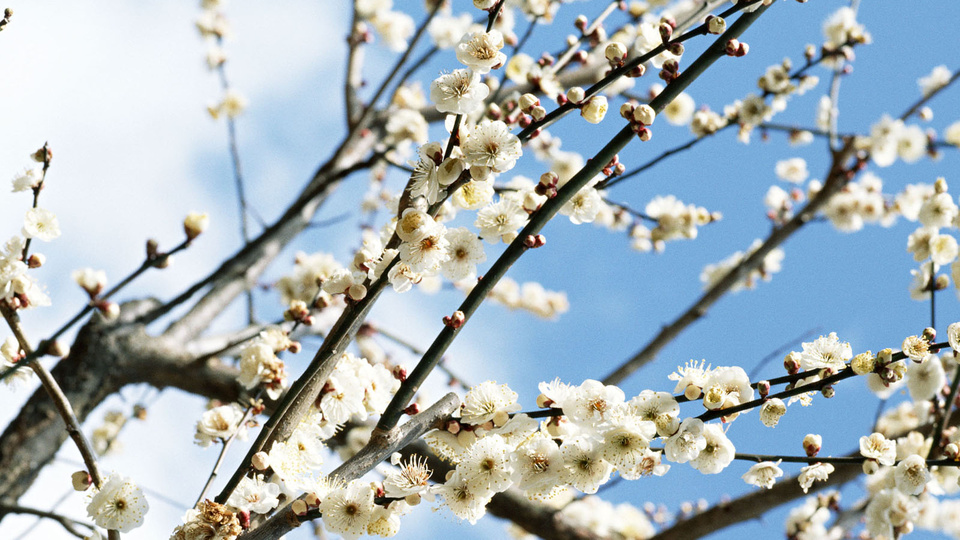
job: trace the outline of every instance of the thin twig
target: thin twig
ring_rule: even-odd
[[[854,153],[852,140],[847,140],[844,147],[833,155],[833,160],[823,189],[799,211],[790,221],[773,231],[758,249],[732,269],[720,280],[706,291],[698,300],[679,317],[665,327],[640,351],[604,379],[604,384],[618,384],[634,371],[652,360],[661,349],[690,325],[704,316],[710,307],[752,270],[759,267],[767,255],[810,221],[827,202],[832,195],[837,192],[849,181],[846,163]]]
[[[0,503],[0,513],[10,513],[26,515],[31,515],[52,520],[58,523],[69,533],[78,538],[82,539],[87,538],[96,531],[94,525],[67,517],[56,513],[13,504]],[[75,526],[80,526],[89,529],[87,533],[79,531]]]
[[[33,198],[32,203],[32,208],[35,209],[38,207],[38,201],[40,192],[43,188],[47,172],[50,166],[50,161],[51,153],[50,153],[48,144],[46,141],[40,150],[43,154],[43,164],[40,181],[32,189]],[[21,259],[24,263],[28,261],[29,249],[33,238],[27,237],[21,255]]]
[[[32,362],[28,365],[38,377],[44,389],[53,402],[58,413],[65,424],[68,435],[73,440],[96,487],[102,487],[104,479],[100,472],[95,453],[82,431],[80,423],[69,401],[56,381],[44,365],[39,362]],[[18,314],[4,302],[0,302],[0,312],[6,321],[22,349],[28,356],[33,350],[21,326]],[[120,539],[119,533],[111,529],[108,533],[110,540]]]
[[[248,205],[241,165],[236,129],[236,121],[233,115],[227,115],[226,122],[228,130],[228,144],[233,172],[238,205],[240,234],[244,246],[249,244],[250,238],[249,232]],[[226,73],[225,62],[220,62],[217,67],[217,71],[221,89],[225,93],[231,89]],[[249,287],[246,292],[248,321],[251,325],[256,321],[253,292]],[[222,37],[218,36],[217,41],[219,46],[222,41]]]
[[[67,331],[81,320],[95,308],[94,304],[91,302],[80,310],[77,314],[58,329],[48,338],[41,340],[36,350],[27,353],[26,357],[0,375],[0,381],[4,380],[16,370],[23,366],[32,364],[35,360],[44,354],[53,343]],[[142,274],[148,269],[159,265],[166,261],[171,256],[187,248],[190,244],[190,240],[186,240],[167,253],[163,253],[153,257],[148,256],[138,268],[105,293],[96,298],[100,300],[108,300]]]
[[[213,468],[204,485],[194,505],[195,508],[204,498],[207,492],[218,474],[226,455],[227,451],[234,441],[247,421],[262,395],[263,390],[261,389],[246,408],[243,415],[235,429],[226,440],[222,440],[222,447]]]

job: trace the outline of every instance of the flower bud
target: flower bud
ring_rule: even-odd
[[[784,367],[786,371],[790,374],[795,374],[799,372],[800,368],[800,354],[796,352],[789,352],[784,359]]]
[[[689,400],[695,400],[700,398],[701,394],[701,388],[693,384],[689,384],[684,391],[684,396]]]
[[[546,109],[543,107],[538,105],[531,109],[530,114],[535,121],[541,121],[546,115]]]
[[[603,96],[593,96],[580,110],[581,116],[587,121],[594,124],[600,123],[604,118],[608,108],[607,98]]]
[[[938,274],[935,283],[935,289],[939,291],[940,290],[944,290],[948,288],[950,284],[950,278],[945,274]]]
[[[361,300],[366,297],[367,292],[367,288],[362,284],[353,284],[347,289],[346,293],[349,298],[355,301]]]
[[[256,470],[261,471],[266,470],[269,466],[269,462],[268,453],[261,451],[254,454],[254,455],[251,459],[251,463]]]
[[[646,126],[652,125],[654,123],[656,116],[655,110],[649,104],[642,104],[634,109],[633,116],[634,120]]]
[[[616,41],[612,41],[606,47],[604,53],[607,60],[613,64],[621,64],[627,53],[627,49],[624,44]]]
[[[407,495],[404,499],[405,503],[411,506],[416,506],[420,504],[422,497],[419,493],[412,493],[414,494]]]
[[[803,440],[803,447],[808,457],[815,457],[819,452],[822,445],[822,436],[815,434],[807,434]]]
[[[724,50],[725,54],[729,56],[736,56],[740,46],[740,41],[734,38],[727,41],[725,45]]]
[[[571,87],[566,93],[566,99],[573,103],[577,104],[585,98],[585,94],[584,90],[580,87]]]
[[[308,510],[307,504],[303,500],[297,499],[291,503],[291,510],[298,516],[302,516],[306,514]]]
[[[943,452],[945,457],[949,459],[957,460],[958,456],[960,456],[960,447],[955,443],[949,443],[944,447]]]
[[[208,214],[202,213],[191,212],[186,217],[183,224],[185,232],[189,241],[194,239],[205,231],[209,225],[210,221]]]
[[[659,33],[663,42],[666,43],[671,39],[673,31],[673,26],[666,22],[661,22],[658,28]]]
[[[86,291],[91,298],[93,298],[100,294],[105,287],[106,283],[106,274],[102,271],[96,271],[91,268],[87,268],[79,270],[72,271],[71,278],[82,288]]]
[[[146,254],[147,259],[151,260],[157,257],[158,253],[159,245],[158,241],[154,239],[148,239],[145,246]]]
[[[45,255],[38,253],[34,253],[29,256],[27,262],[27,266],[30,268],[38,268],[42,266],[45,262]]]
[[[450,327],[454,329],[458,329],[464,324],[465,320],[465,316],[463,312],[458,310],[454,312],[452,316],[447,316],[443,317],[442,321],[444,325]]]
[[[880,467],[876,460],[870,459],[866,459],[862,464],[862,469],[865,475],[872,475],[878,472]]]
[[[72,473],[71,478],[73,488],[77,491],[86,491],[94,483],[91,476],[86,470],[83,470]]]
[[[717,16],[709,16],[706,21],[709,34],[721,35],[726,29],[726,24],[725,20],[721,17]]]
[[[521,110],[525,112],[528,112],[535,106],[541,105],[539,99],[536,95],[529,93],[523,95],[518,99],[518,104]]]
[[[60,358],[63,358],[69,355],[70,348],[67,344],[60,340],[56,340],[47,346],[45,352],[47,355]]]
[[[104,302],[98,302],[96,307],[108,321],[112,321],[117,319],[120,314],[120,307],[117,303],[113,302],[106,301]]]
[[[821,394],[826,398],[831,398],[835,396],[835,388],[831,385],[827,385],[821,389]]]

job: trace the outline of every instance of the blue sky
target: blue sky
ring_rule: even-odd
[[[207,118],[203,108],[218,97],[216,80],[203,66],[204,47],[192,26],[197,7],[153,2],[116,4],[100,9],[35,0],[15,8],[15,19],[0,37],[0,91],[11,108],[0,131],[0,166],[10,176],[28,164],[25,156],[49,139],[56,156],[42,204],[60,214],[64,237],[42,249],[49,261],[41,276],[56,304],[26,316],[27,328],[39,339],[75,311],[84,298],[67,276],[72,268],[102,267],[114,281],[139,264],[144,238],[155,236],[168,246],[179,240],[179,222],[188,210],[210,211],[215,227],[168,271],[151,274],[127,291],[129,299],[146,293],[168,298],[239,246],[224,126]],[[451,366],[472,382],[488,378],[511,384],[527,408],[533,407],[539,381],[559,378],[574,383],[608,374],[700,296],[699,271],[770,232],[762,200],[768,186],[779,183],[772,170],[780,158],[806,158],[813,177],[822,177],[829,161],[823,141],[794,149],[778,133],[744,146],[726,132],[610,191],[610,198],[641,208],[654,196],[667,194],[724,213],[723,221],[701,229],[698,240],[670,243],[662,255],[631,252],[626,236],[559,218],[545,229],[548,246],[526,254],[508,275],[568,293],[572,309],[556,321],[543,321],[493,305],[482,307],[449,351]],[[904,248],[914,224],[902,222],[887,230],[870,226],[855,234],[839,233],[827,223],[811,224],[787,243],[783,270],[758,288],[726,297],[660,354],[657,361],[621,385],[629,397],[644,389],[673,390],[667,375],[690,358],[749,369],[770,351],[811,329],[834,331],[857,352],[892,347],[929,324],[929,305],[910,300],[907,290],[915,263]],[[236,0],[226,8],[236,35],[227,45],[231,81],[252,100],[237,129],[251,198],[267,221],[275,217],[343,133],[341,102],[343,43],[348,18],[343,3],[285,0],[264,7]],[[864,132],[884,113],[897,115],[920,96],[915,80],[941,63],[955,70],[960,4],[947,0],[919,3],[863,3],[859,19],[873,35],[874,45],[858,48],[853,73],[842,81],[840,130]],[[216,456],[191,445],[192,421],[203,410],[203,401],[167,390],[151,410],[150,422],[131,424],[124,438],[125,450],[105,464],[133,476],[153,490],[190,505]],[[807,3],[777,2],[743,38],[752,47],[746,58],[725,58],[688,90],[697,103],[717,109],[756,90],[755,81],[768,66],[788,57],[799,65],[805,43],[821,43],[820,23],[846,1],[822,0]],[[805,409],[793,408],[772,433],[750,413],[735,423],[729,435],[741,452],[799,454],[803,433],[822,432],[825,455],[849,452],[873,420],[876,400],[854,379],[838,387],[837,397]],[[612,500],[641,504],[652,496],[674,510],[681,501],[704,496],[711,503],[752,490],[739,479],[749,464],[739,462],[712,478],[678,464],[666,478],[624,482],[607,492]],[[446,290],[437,295],[385,295],[372,318],[425,347],[462,296]],[[319,219],[355,212],[337,227],[309,231],[279,259],[265,281],[283,275],[296,249],[346,254],[357,244],[355,203],[367,186],[364,177],[350,179],[318,215]],[[452,533],[465,539],[501,536],[503,523],[486,517],[475,528],[423,507],[404,521],[401,539]],[[909,183],[931,182],[939,175],[955,183],[960,157],[948,149],[940,161],[873,169],[891,194]],[[555,127],[565,147],[589,155],[621,126],[614,114],[597,127],[569,117]],[[630,167],[690,139],[689,130],[657,123],[650,143],[633,142],[620,157]],[[554,25],[541,28],[529,51],[553,50],[570,30],[573,14],[600,12],[603,2],[578,2],[565,6]],[[65,477],[77,467],[68,461],[51,467],[24,502],[42,507],[69,488]],[[821,85],[794,101],[777,122],[812,126],[815,104],[827,86],[828,72],[818,69]],[[146,526],[129,538],[163,537],[184,510],[153,498]],[[776,537],[782,534],[783,509],[762,520],[716,533],[711,538]],[[958,119],[958,90],[952,89],[931,102],[937,132]],[[12,235],[28,202],[22,194],[0,196],[0,224]],[[938,330],[960,318],[954,292],[938,295]],[[375,84],[393,57],[373,45],[364,75]],[[441,70],[458,67],[449,51],[422,69],[424,86]],[[266,319],[281,312],[275,296],[262,295],[257,304]],[[8,519],[0,529],[12,538],[30,521]],[[156,445],[173,437],[183,441],[154,459]],[[60,538],[61,530],[45,524],[32,537]],[[83,516],[82,499],[75,497],[64,506],[71,515]],[[536,164],[521,165],[515,172],[536,178],[541,172]],[[29,393],[4,390],[4,401],[20,403]],[[689,45],[687,59],[703,49],[703,39]],[[779,361],[773,361],[763,375],[780,375]],[[91,428],[115,401],[91,416]],[[444,388],[439,376],[432,389],[435,396]],[[143,389],[129,389],[125,397],[135,399]],[[845,503],[859,496],[855,489],[845,493]],[[409,1],[418,20],[422,4]],[[65,448],[60,455],[75,460],[73,449]]]

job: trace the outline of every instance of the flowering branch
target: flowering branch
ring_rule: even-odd
[[[376,104],[387,88],[411,55],[415,46],[427,28],[430,22],[439,11],[444,2],[436,2],[425,19],[418,27],[407,47],[393,68],[376,91],[367,106],[353,124],[351,132],[355,132],[359,129],[363,129],[370,118],[372,113],[376,110]]]
[[[682,43],[696,36],[709,34],[708,25],[704,23],[696,28],[662,44],[634,59],[627,62],[622,66],[612,70],[602,79],[585,90],[584,99],[588,99],[598,93],[618,79],[625,76],[639,66],[645,63],[667,49],[669,45]],[[547,114],[542,120],[533,122],[518,134],[518,138],[522,141],[530,138],[536,132],[550,125],[572,110],[576,109],[576,104],[567,102]],[[747,7],[756,4],[762,0],[753,0],[745,2],[740,2],[721,13],[720,17],[725,18]],[[743,29],[736,33],[732,33],[732,26],[721,37],[727,39],[723,41],[717,40],[711,48],[716,48],[718,43],[725,44],[727,40],[738,37]],[[763,6],[756,11],[764,11],[770,6]],[[696,61],[688,70],[696,66]],[[704,54],[705,55],[710,51],[710,47]],[[706,57],[702,55],[698,60]]]
[[[418,439],[427,431],[441,427],[449,417],[451,413],[459,407],[461,400],[453,393],[449,393],[422,412],[414,416],[397,430],[389,433],[374,433],[368,443],[356,454],[332,472],[330,476],[338,478],[346,482],[359,478],[371,470],[394,452]],[[302,522],[321,517],[317,511],[309,512],[304,516],[297,516],[293,511],[293,505],[289,505],[275,514],[262,525],[244,535],[243,538],[251,540],[265,540],[277,538],[296,527]]]
[[[65,424],[67,433],[73,441],[81,456],[94,485],[99,488],[103,485],[104,479],[100,472],[95,454],[89,442],[83,433],[80,423],[75,414],[69,400],[49,371],[40,362],[31,362],[30,367],[38,377],[46,393],[54,403],[58,413]],[[0,303],[0,312],[9,326],[23,351],[27,354],[32,354],[33,350],[21,326],[18,314],[4,303]],[[108,533],[110,540],[119,540],[119,532],[111,529]]]
[[[38,205],[39,194],[43,187],[46,175],[51,163],[52,154],[46,141],[41,148],[34,156],[39,157],[42,164],[41,176],[39,181],[32,188],[33,199],[32,204],[32,208],[36,209]],[[29,249],[32,241],[32,237],[27,237],[25,241],[21,256],[21,261],[28,262]],[[2,20],[6,22],[10,19],[6,17]]]
[[[82,320],[97,307],[91,302],[80,310],[75,316],[65,323],[49,337],[40,341],[36,350],[28,351],[23,359],[0,375],[0,381],[5,379],[22,366],[32,364],[36,359],[45,354],[54,343],[67,331]],[[97,296],[98,300],[105,301],[110,299],[121,290],[150,268],[163,266],[169,259],[169,257],[189,247],[191,240],[187,239],[167,253],[148,254],[146,258],[140,266],[116,285],[106,292]]]
[[[396,426],[406,406],[462,328],[497,283],[528,248],[524,240],[538,234],[542,228],[560,209],[563,205],[600,172],[636,135],[628,124],[558,191],[557,196],[546,201],[541,208],[531,215],[528,223],[468,295],[457,311],[462,317],[460,325],[447,325],[436,338],[413,371],[403,383],[379,421],[377,429],[388,431]],[[650,104],[658,113],[677,96],[705,70],[724,54],[724,44],[729,40],[740,36],[769,6],[764,6],[753,12],[744,14],[679,77],[669,84]]]
[[[604,384],[618,384],[633,372],[652,360],[665,345],[674,339],[691,324],[705,315],[710,307],[752,270],[760,266],[767,254],[780,245],[812,219],[834,193],[838,192],[851,179],[852,171],[847,168],[846,162],[854,155],[853,140],[848,138],[843,148],[833,154],[832,163],[822,190],[799,211],[789,222],[774,230],[757,250],[743,260],[718,282],[704,293],[697,302],[670,324],[664,327],[646,346],[604,379]]]
[[[251,412],[258,407],[258,403],[263,392],[262,389],[251,401],[245,410],[238,424],[227,439],[222,441],[222,447],[213,468],[196,501],[194,507],[204,499],[206,493],[212,484],[218,474],[228,449],[236,438],[241,432],[241,428],[250,417]]]

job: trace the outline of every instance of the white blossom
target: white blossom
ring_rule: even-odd
[[[323,515],[323,524],[328,531],[339,535],[348,540],[354,540],[365,534],[367,527],[371,520],[375,508],[374,501],[374,494],[369,484],[361,480],[353,480],[345,487],[336,489],[327,494],[320,503],[319,508]]]
[[[461,144],[464,160],[472,166],[488,167],[498,174],[513,168],[517,160],[522,154],[521,145],[519,139],[511,133],[505,123],[501,121],[485,120],[466,131],[466,135]]]
[[[114,473],[105,480],[100,489],[94,492],[86,509],[88,514],[99,527],[126,533],[142,525],[144,516],[149,509],[147,501],[141,489],[129,479]]]
[[[868,436],[862,436],[859,443],[861,455],[867,458],[876,460],[882,465],[893,465],[896,459],[896,445],[895,441],[886,439],[881,433],[875,432]]]
[[[34,238],[44,241],[51,241],[59,237],[61,233],[58,220],[55,214],[48,210],[38,207],[27,210],[22,230],[22,234],[27,238]]]
[[[946,383],[946,375],[942,364],[938,356],[934,354],[927,354],[921,362],[910,362],[907,368],[907,385],[911,398],[915,400],[930,400],[941,390]]]
[[[455,472],[444,484],[437,486],[435,493],[441,496],[446,504],[456,516],[473,524],[485,514],[485,508],[494,493],[488,490],[479,490],[472,488],[465,478],[459,472]]]
[[[934,67],[930,74],[917,80],[917,83],[924,97],[928,96],[937,90],[947,85],[952,75],[949,69],[944,65],[939,65]]]
[[[828,336],[821,336],[813,342],[802,344],[803,350],[801,354],[801,369],[806,370],[824,368],[832,368],[836,373],[845,368],[845,363],[853,358],[852,349],[849,343],[840,341],[835,332],[831,332]]]
[[[483,208],[479,211],[474,225],[479,229],[479,236],[490,243],[498,243],[501,239],[508,243],[516,237],[516,231],[525,225],[528,217],[526,213],[518,203],[510,199],[503,198],[497,202]]]
[[[830,474],[835,471],[832,464],[819,462],[802,468],[798,478],[799,483],[804,492],[807,493],[814,481],[826,481]]]
[[[698,457],[708,444],[704,434],[704,423],[700,419],[693,417],[683,419],[678,431],[667,439],[664,445],[664,456],[669,460],[678,463],[685,463]]]
[[[908,525],[914,520],[918,518],[918,506],[915,498],[904,494],[895,489],[885,489],[874,495],[866,509],[866,528],[873,537],[898,538],[895,530]]]
[[[478,32],[464,35],[456,47],[456,59],[478,74],[486,74],[492,69],[500,67],[506,60],[506,55],[500,51],[504,45],[504,38],[500,31],[495,30],[488,32]]]
[[[253,477],[244,476],[229,497],[227,504],[232,507],[258,514],[266,514],[278,506],[279,502],[280,488],[277,484],[264,481],[263,476],[258,474]]]
[[[706,440],[706,445],[697,457],[689,462],[692,466],[704,474],[718,474],[731,463],[735,455],[735,448],[731,441],[727,438],[721,426],[717,424],[708,424],[704,427],[703,434]]]
[[[481,82],[479,73],[464,69],[459,69],[447,74],[442,75],[431,83],[430,92],[430,98],[435,104],[438,112],[453,114],[469,114],[481,107],[489,92],[489,87]]]
[[[240,424],[244,414],[243,410],[234,403],[213,408],[205,412],[196,425],[195,442],[202,447],[207,447],[219,440],[226,440],[239,429],[239,438],[245,439],[246,428]]]
[[[561,446],[561,451],[566,472],[565,479],[573,486],[584,493],[591,494],[596,493],[600,486],[609,481],[614,466],[602,458],[599,446],[590,438],[582,436],[576,436],[565,440]]]
[[[471,445],[464,453],[456,469],[467,482],[472,489],[479,491],[502,492],[512,485],[516,466],[516,458],[511,447],[506,442],[503,437],[491,433]]]
[[[42,179],[42,169],[26,169],[21,173],[14,177],[12,181],[12,192],[18,192],[29,191],[39,186]]]
[[[476,276],[476,268],[478,264],[486,260],[486,256],[481,239],[475,233],[464,227],[453,229],[448,229],[445,234],[447,245],[448,256],[441,264],[441,270],[446,278],[452,281],[458,281]]]
[[[464,398],[461,410],[461,421],[470,424],[478,425],[494,419],[497,413],[512,413],[520,410],[517,393],[511,390],[506,384],[498,385],[492,381],[485,381],[471,389]]]
[[[777,161],[775,169],[776,175],[782,180],[796,184],[800,184],[806,180],[809,175],[806,162],[803,158],[799,158]]]
[[[763,488],[769,489],[773,487],[777,478],[783,477],[783,472],[778,466],[780,462],[765,461],[753,465],[741,478],[748,484]]]
[[[917,454],[913,454],[902,460],[894,469],[894,477],[897,490],[907,495],[918,495],[923,492],[927,483],[930,481],[931,477],[924,458]]]

